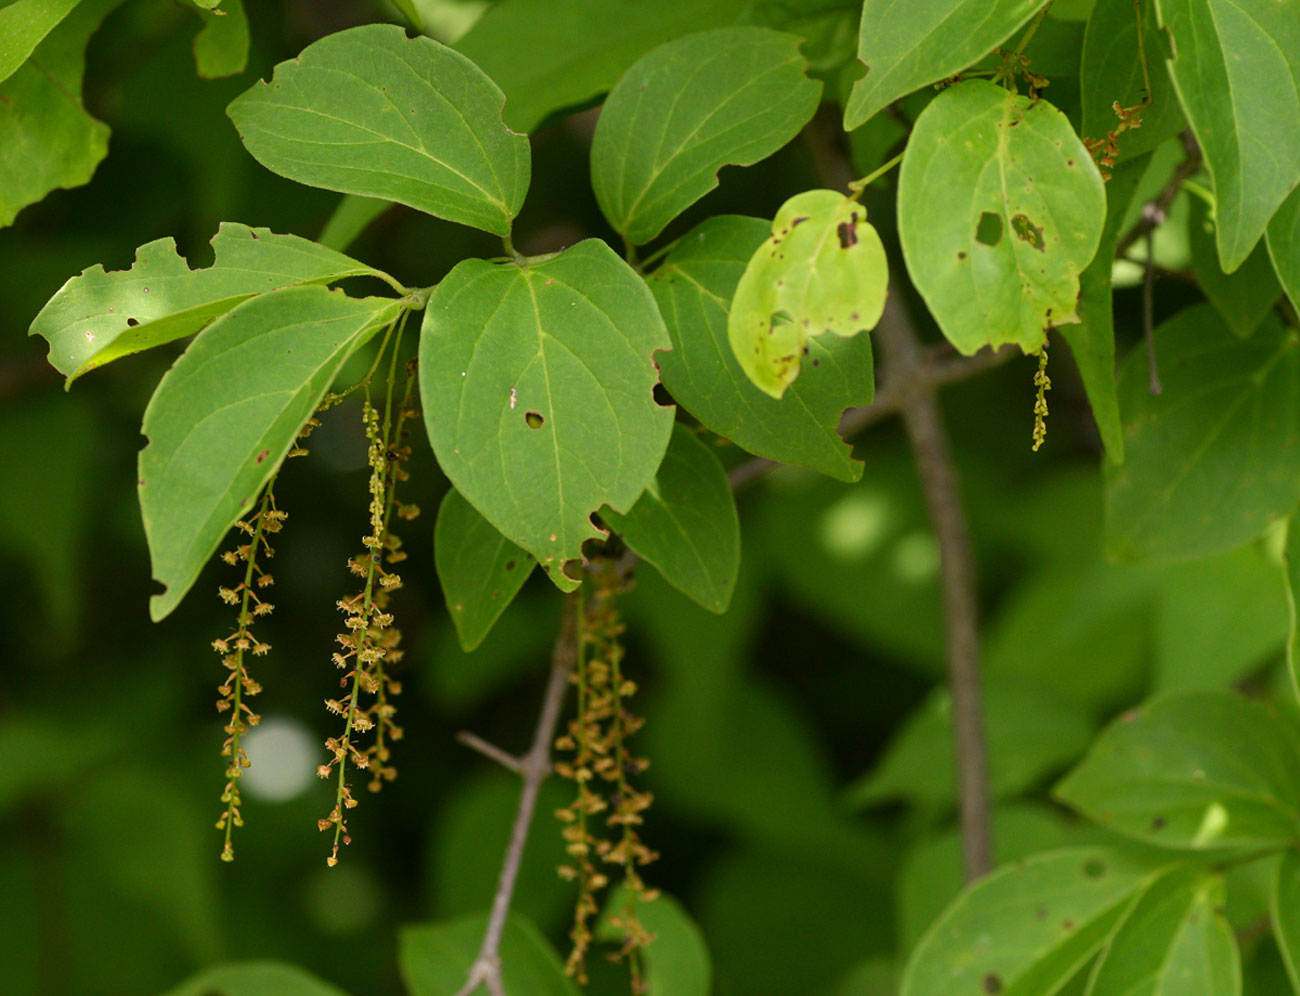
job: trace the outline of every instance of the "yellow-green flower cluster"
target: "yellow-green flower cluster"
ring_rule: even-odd
[[[322,779],[337,773],[336,803],[327,817],[317,821],[322,832],[334,828],[334,843],[326,864],[337,865],[339,845],[352,842],[346,824],[346,811],[358,805],[346,778],[347,765],[370,772],[369,790],[378,791],[398,774],[391,761],[391,742],[400,739],[404,732],[394,721],[396,710],[390,699],[402,689],[389,673],[389,667],[402,661],[401,635],[388,608],[390,595],[402,587],[401,577],[390,568],[406,558],[400,538],[391,531],[393,515],[409,520],[419,514],[418,507],[397,501],[396,485],[409,477],[403,465],[410,457],[410,448],[403,443],[405,421],[415,414],[410,408],[410,382],[396,420],[383,419],[367,399],[363,407],[363,419],[369,444],[370,533],[361,539],[366,551],[348,561],[349,570],[364,581],[362,590],[335,603],[345,617],[343,631],[335,638],[341,648],[331,656],[335,666],[344,671],[339,684],[347,693],[344,699],[326,699],[326,710],[345,719],[343,735],[324,741],[331,758],[316,769]],[[375,732],[374,743],[364,749],[356,742],[359,734]],[[371,697],[363,706],[362,695]]]
[[[578,709],[565,734],[557,739],[556,748],[572,756],[555,764],[556,772],[576,782],[577,794],[571,805],[557,811],[570,862],[558,869],[562,877],[578,883],[579,890],[570,937],[573,945],[565,970],[586,984],[585,958],[592,939],[591,920],[599,911],[597,896],[609,883],[606,865],[621,866],[627,904],[611,915],[610,924],[622,931],[625,940],[614,958],[629,958],[634,992],[643,987],[637,950],[653,939],[636,917],[636,903],[654,898],[657,892],[646,887],[639,870],[659,856],[642,842],[638,830],[654,796],[631,786],[631,777],[644,772],[649,762],[632,754],[627,741],[644,723],[628,709],[627,701],[636,691],[636,685],[622,673],[624,651],[619,639],[624,630],[615,599],[625,586],[614,565],[601,562],[593,570],[595,592],[585,605],[578,661],[571,680],[577,685]],[[604,813],[603,829],[594,817]]]
[[[228,675],[218,689],[220,696],[216,704],[218,711],[231,714],[224,728],[226,735],[221,754],[229,759],[226,774],[227,781],[220,800],[225,807],[216,825],[225,835],[221,859],[232,862],[234,855],[232,836],[234,826],[243,826],[239,780],[249,763],[240,738],[261,720],[245,700],[261,692],[261,686],[250,676],[247,666],[247,655],[262,656],[271,649],[269,644],[259,641],[251,632],[253,620],[272,611],[274,606],[257,593],[273,585],[273,577],[257,562],[275,556],[267,537],[279,532],[287,514],[274,508],[273,481],[266,488],[256,513],[249,521],[237,521],[236,528],[250,540],[220,554],[222,561],[231,566],[244,565],[244,579],[235,587],[220,587],[217,593],[226,604],[239,606],[235,631],[213,642],[212,647],[219,654]]]

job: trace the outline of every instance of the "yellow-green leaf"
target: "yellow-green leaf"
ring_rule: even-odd
[[[871,343],[868,335],[847,339],[834,336],[811,339],[805,370],[780,402],[758,389],[744,374],[727,340],[727,324],[732,295],[751,257],[771,231],[768,221],[726,214],[710,218],[686,235],[648,279],[673,340],[673,351],[658,356],[664,384],[679,403],[711,430],[758,455],[814,469],[843,481],[857,481],[863,469],[836,431],[845,408],[871,403],[874,384]]]
[[[252,295],[292,285],[333,282],[350,276],[382,276],[378,270],[303,238],[226,221],[211,242],[216,257],[211,267],[191,270],[170,236],[139,247],[133,267],[125,271],[107,271],[99,264],[68,280],[33,320],[29,334],[39,334],[50,342],[49,362],[71,381],[84,373],[119,358],[193,334]]]
[[[810,190],[795,196],[782,205],[772,224],[771,235],[753,255],[736,289],[728,321],[728,338],[736,359],[750,380],[766,393],[778,399],[799,374],[808,339],[827,333],[847,338],[874,327],[883,310],[888,280],[887,262],[879,236],[866,219],[866,207],[834,190]]]
[[[920,114],[907,146],[899,181],[898,222],[904,257],[911,277],[946,337],[963,353],[970,354],[987,345],[1018,344],[1025,352],[1037,352],[1051,327],[1078,321],[1079,276],[1096,252],[1107,210],[1102,177],[1065,116],[1044,99],[1031,100],[982,80],[968,80],[944,91]]]

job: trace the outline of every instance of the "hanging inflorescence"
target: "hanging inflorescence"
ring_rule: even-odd
[[[1049,413],[1046,394],[1051,388],[1051,381],[1047,373],[1048,356],[1047,345],[1045,341],[1039,353],[1039,364],[1033,380],[1036,391],[1034,410],[1035,419],[1032,437],[1033,441],[1032,450],[1036,453],[1046,439],[1046,419]]]
[[[1138,58],[1143,77],[1142,102],[1125,108],[1118,101],[1112,102],[1112,108],[1118,119],[1116,127],[1109,130],[1103,139],[1083,139],[1084,146],[1092,156],[1098,167],[1104,181],[1108,181],[1119,153],[1118,139],[1121,134],[1141,127],[1143,111],[1151,104],[1152,94],[1148,63],[1145,56],[1143,11],[1140,0],[1133,0],[1133,7],[1136,20],[1136,37]]]
[[[345,617],[344,630],[336,638],[341,649],[332,655],[333,663],[344,672],[339,685],[348,692],[344,698],[325,700],[328,711],[345,719],[342,736],[324,741],[332,757],[316,769],[320,777],[338,776],[335,803],[328,817],[318,820],[320,830],[334,829],[333,847],[326,864],[337,865],[339,845],[351,843],[344,813],[358,804],[346,779],[347,764],[370,773],[369,790],[378,791],[398,774],[391,762],[391,742],[402,738],[403,730],[393,721],[396,710],[390,699],[402,690],[388,670],[402,659],[401,636],[388,609],[390,594],[401,587],[401,577],[390,568],[406,558],[400,539],[392,530],[394,516],[408,521],[420,514],[417,506],[397,500],[396,485],[409,478],[404,466],[410,455],[405,426],[417,414],[410,405],[414,379],[414,363],[409,365],[406,391],[395,420],[392,416],[392,381],[383,419],[367,397],[363,405],[363,420],[369,445],[370,531],[362,540],[365,551],[347,562],[350,572],[363,580],[362,590],[335,603]],[[373,730],[375,740],[367,747],[360,746],[356,738]]]
[[[231,714],[224,728],[227,735],[220,753],[229,759],[221,801],[225,807],[216,825],[225,834],[221,860],[232,861],[234,857],[232,837],[234,827],[243,825],[239,781],[250,762],[240,741],[244,734],[259,722],[260,716],[252,710],[246,699],[261,692],[261,686],[248,674],[247,661],[248,655],[261,656],[271,650],[270,645],[252,636],[252,624],[255,618],[269,614],[274,606],[257,593],[273,585],[273,577],[259,563],[275,556],[268,537],[280,531],[287,514],[275,508],[272,480],[266,487],[256,513],[248,520],[239,520],[235,526],[249,541],[221,553],[222,562],[232,566],[243,564],[243,580],[235,587],[219,587],[219,595],[226,604],[239,606],[235,631],[227,636],[213,641],[212,648],[220,654],[228,675],[218,689],[221,696],[215,704],[219,712]]]
[[[558,870],[565,879],[579,883],[571,938],[573,945],[565,970],[586,983],[585,960],[592,938],[591,920],[599,911],[597,896],[610,882],[605,865],[621,867],[623,908],[612,911],[608,923],[623,934],[623,944],[611,957],[628,960],[634,993],[644,991],[638,950],[653,939],[636,916],[637,903],[654,899],[658,891],[647,888],[638,869],[658,858],[642,841],[638,830],[654,797],[633,787],[630,779],[646,770],[649,762],[632,754],[627,742],[643,723],[627,705],[637,686],[623,674],[623,649],[619,640],[624,628],[617,607],[617,597],[626,586],[614,564],[598,561],[591,571],[595,590],[585,605],[578,660],[571,679],[577,687],[577,714],[555,746],[572,757],[555,765],[557,773],[574,781],[578,791],[573,803],[557,812],[570,861]]]
[[[1149,102],[1148,100],[1130,107],[1124,107],[1118,102],[1114,102],[1112,107],[1118,119],[1116,127],[1109,130],[1103,139],[1083,139],[1083,143],[1097,164],[1103,180],[1109,180],[1119,152],[1118,138],[1123,132],[1141,128],[1142,114]]]

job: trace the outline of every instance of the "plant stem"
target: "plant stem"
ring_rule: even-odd
[[[1034,18],[1026,32],[1022,37],[1013,53],[1014,55],[1018,56],[1022,54],[1032,39],[1051,6],[1051,0],[1042,7],[1042,8]]]
[[[1142,320],[1149,375],[1149,392],[1153,397],[1162,394],[1163,387],[1158,374],[1157,359],[1154,336],[1154,227],[1146,232],[1145,238],[1147,254],[1144,263],[1142,306]],[[1152,205],[1148,205],[1144,211],[1151,209]]]
[[[550,771],[550,752],[571,670],[578,655],[578,615],[581,609],[581,593],[567,595],[560,630],[552,649],[551,670],[530,750],[518,760],[523,782],[509,842],[500,872],[488,922],[479,952],[468,972],[467,982],[455,996],[468,996],[482,986],[493,996],[504,996],[499,949],[541,784]]]
[[[863,178],[854,181],[848,184],[852,199],[857,200],[861,195],[867,186],[900,164],[905,152],[901,152]]]
[[[274,475],[264,488],[256,516],[256,525],[249,544],[238,622],[238,632],[236,642],[236,665],[233,672],[234,692],[232,704],[231,739],[230,789],[232,797],[227,804],[228,808],[225,820],[225,835],[222,856],[223,860],[233,860],[232,839],[238,795],[238,779],[242,777],[240,740],[245,724],[242,717],[244,681],[243,663],[245,651],[239,640],[250,640],[248,628],[252,620],[249,604],[258,554],[263,535],[266,516],[272,505],[272,496],[275,480]]]
[[[1144,14],[1141,4],[1143,0],[1133,0],[1133,5],[1136,18],[1136,24],[1138,55],[1142,70],[1144,87],[1143,91],[1144,95],[1143,104],[1149,106],[1153,100],[1148,64],[1146,58],[1143,31]]]
[[[660,247],[642,260],[639,265],[640,272],[644,272],[675,248],[681,241],[681,237],[672,240],[668,243]]]
[[[1169,181],[1156,197],[1148,203],[1137,223],[1117,244],[1114,258],[1123,258],[1137,241],[1164,223],[1169,209],[1178,193],[1192,176],[1199,170],[1203,159],[1200,149],[1189,128],[1180,135],[1185,152],[1185,157],[1175,170]]]
[[[933,385],[924,374],[924,352],[895,292],[890,295],[877,333],[888,362],[891,382],[899,384],[899,408],[911,445],[939,548],[946,637],[948,679],[953,702],[953,727],[960,806],[960,824],[964,867],[967,882],[979,878],[992,868],[992,834],[986,739],[979,669],[978,620],[974,554],[962,504],[959,481]]]

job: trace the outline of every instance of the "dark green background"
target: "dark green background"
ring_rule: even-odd
[[[225,81],[198,80],[190,48],[198,19],[172,0],[131,0],[111,15],[89,48],[87,107],[113,128],[109,156],[86,188],[56,192],[0,233],[0,625],[5,636],[0,703],[0,989],[9,994],[159,994],[210,961],[268,956],[295,962],[358,995],[397,993],[396,927],[487,907],[514,805],[514,780],[453,740],[466,727],[514,751],[530,739],[561,599],[543,578],[533,578],[477,654],[458,650],[431,564],[432,518],[445,485],[420,437],[404,496],[426,512],[401,532],[411,554],[394,608],[407,648],[397,782],[351,815],[354,843],[333,872],[314,822],[332,806],[331,790],[317,782],[288,803],[263,803],[247,791],[235,865],[218,862],[222,730],[213,703],[223,672],[208,642],[227,633],[232,615],[215,595],[229,569],[212,565],[176,613],[158,626],[148,623],[149,569],[133,486],[141,411],[180,345],[136,356],[86,377],[67,395],[26,326],[66,278],[95,263],[125,269],[137,245],[171,234],[194,266],[211,261],[207,241],[224,219],[315,238],[339,199],[271,175],[244,153],[223,109],[232,97],[319,36],[391,14],[376,4],[307,0],[248,4],[255,47],[246,73]],[[646,876],[681,898],[702,926],[714,956],[719,996],[868,996],[890,992],[889,970],[960,883],[946,742],[940,725],[877,783],[850,791],[942,676],[942,628],[932,543],[900,428],[887,422],[859,441],[865,479],[852,488],[802,472],[781,472],[740,496],[745,566],[731,614],[719,619],[693,606],[645,567],[627,600],[629,663],[647,725],[638,745],[653,761],[644,781],[658,796],[643,835],[663,856]],[[1275,560],[1255,547],[1183,568],[1117,568],[1101,562],[1099,445],[1066,348],[1053,350],[1048,446],[1032,456],[1033,360],[1018,360],[944,394],[980,559],[980,591],[994,726],[1009,746],[993,759],[1007,803],[997,820],[1001,857],[1095,834],[1046,801],[1045,787],[1079,754],[1087,732],[1152,689],[1273,681],[1287,619]],[[366,528],[365,446],[356,407],[334,409],[277,489],[289,519],[277,545],[275,614],[257,630],[275,649],[254,662],[264,717],[296,717],[317,741],[338,731],[320,703],[334,693],[335,599],[352,590],[345,564]],[[545,125],[534,137],[534,179],[515,242],[523,252],[544,252],[605,230],[586,180],[590,114]],[[413,286],[431,284],[463,256],[499,253],[491,237],[398,207],[373,224],[350,251]],[[788,195],[818,184],[817,143],[800,141],[754,169],[723,171],[721,187],[670,228],[669,238],[714,212],[770,216]],[[572,894],[550,871],[560,860],[559,826],[550,816],[567,787],[547,784],[517,902],[562,948]],[[870,207],[896,265],[889,180]],[[1116,298],[1122,350],[1135,333],[1137,299],[1130,289]],[[593,993],[625,991],[625,982],[597,956]],[[1162,315],[1196,298],[1194,289],[1162,285]],[[1043,37],[1069,55],[1072,29],[1048,22]],[[746,455],[720,446],[729,465]]]

